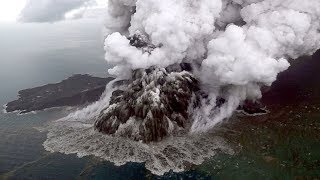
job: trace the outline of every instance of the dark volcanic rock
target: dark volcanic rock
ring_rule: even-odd
[[[247,100],[243,102],[242,105],[239,106],[238,110],[243,111],[245,114],[250,115],[260,115],[268,113],[268,112],[264,106],[258,101],[253,101]]]
[[[130,45],[135,47],[141,49],[142,52],[148,52],[150,55],[151,51],[153,51],[156,47],[156,46],[152,44],[146,35],[141,34],[138,32],[132,36],[128,37],[129,41],[130,41]]]
[[[132,78],[123,90],[114,91],[110,101],[110,105],[107,109],[102,111],[95,124],[96,129],[101,132],[108,134],[114,134],[125,137],[131,138],[137,141],[142,141],[146,142],[155,141],[159,141],[166,136],[185,128],[188,126],[189,120],[188,108],[193,97],[199,89],[198,81],[194,78],[192,74],[186,71],[169,73],[163,68],[151,68],[147,69],[141,69],[133,71]]]
[[[25,113],[38,110],[42,110],[48,108],[66,106],[72,106],[81,105],[87,103],[93,102],[98,100],[105,89],[106,84],[110,82],[114,78],[105,78],[93,77],[89,75],[75,75],[59,83],[54,84],[50,84],[43,86],[19,91],[19,99],[8,103],[6,109],[7,112],[12,112],[17,110]]]

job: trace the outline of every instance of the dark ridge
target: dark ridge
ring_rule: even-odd
[[[271,88],[265,90],[263,94],[262,103],[266,105],[289,105],[298,103],[306,103],[320,101],[319,96],[320,88],[319,84],[320,80],[319,72],[320,68],[320,49],[313,56],[307,57],[303,57],[296,60],[291,60],[291,65],[287,71],[280,73],[276,82],[274,82]],[[313,97],[309,95],[314,94]]]
[[[115,79],[110,77],[106,78],[93,77],[89,75],[85,74],[85,75],[76,74],[69,78],[58,83],[45,85],[43,86],[19,91],[19,99],[8,103],[6,109],[7,112],[20,111],[23,113],[27,113],[33,111],[43,110],[47,108],[59,107],[64,106],[75,106],[93,102],[97,101],[105,90],[106,84]]]

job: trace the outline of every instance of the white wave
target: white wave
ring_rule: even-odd
[[[243,110],[236,110],[237,113],[240,113],[246,116],[250,116],[254,117],[257,116],[261,116],[266,115],[270,113],[270,111],[265,108],[262,108],[262,110],[266,111],[263,113],[256,113],[252,114],[248,113]]]
[[[31,111],[26,113],[22,113],[22,111],[14,111],[15,114],[16,112],[18,116],[21,116],[33,114],[33,115],[38,113],[40,111]]]
[[[2,110],[3,114],[7,114],[8,113],[6,109],[7,108],[7,104],[5,104],[4,103],[3,108]]]

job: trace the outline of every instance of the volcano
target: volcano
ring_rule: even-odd
[[[185,128],[191,124],[188,111],[189,106],[192,104],[192,97],[195,97],[199,89],[199,82],[190,72],[192,69],[191,65],[186,63],[172,65],[165,68],[151,67],[147,69],[139,69],[132,71],[131,78],[117,83],[118,86],[116,91],[114,91],[110,100],[110,104],[106,109],[102,110],[95,123],[95,128],[102,133],[120,135],[118,136],[127,137],[137,141],[149,142],[152,141],[159,141],[170,134],[185,130]],[[150,52],[156,47],[149,42],[147,37],[136,33],[134,36],[128,38],[131,45],[140,49],[145,52]]]

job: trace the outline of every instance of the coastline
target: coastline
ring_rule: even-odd
[[[61,109],[70,110],[80,107],[81,106],[67,106],[53,107],[47,108],[40,110],[32,111],[24,113],[21,113],[25,110],[16,110],[11,112],[7,112],[6,107],[7,109],[7,104],[4,104],[3,106],[2,113],[5,114],[15,114],[19,116],[21,116],[33,114],[37,114],[41,112],[44,112],[52,110],[57,110]]]
[[[244,110],[236,110],[236,113],[243,114],[241,115],[252,117],[261,116],[269,114],[270,112],[271,111],[267,110],[267,108],[262,108],[260,109],[265,111],[265,113],[256,113],[252,114],[248,113]]]

